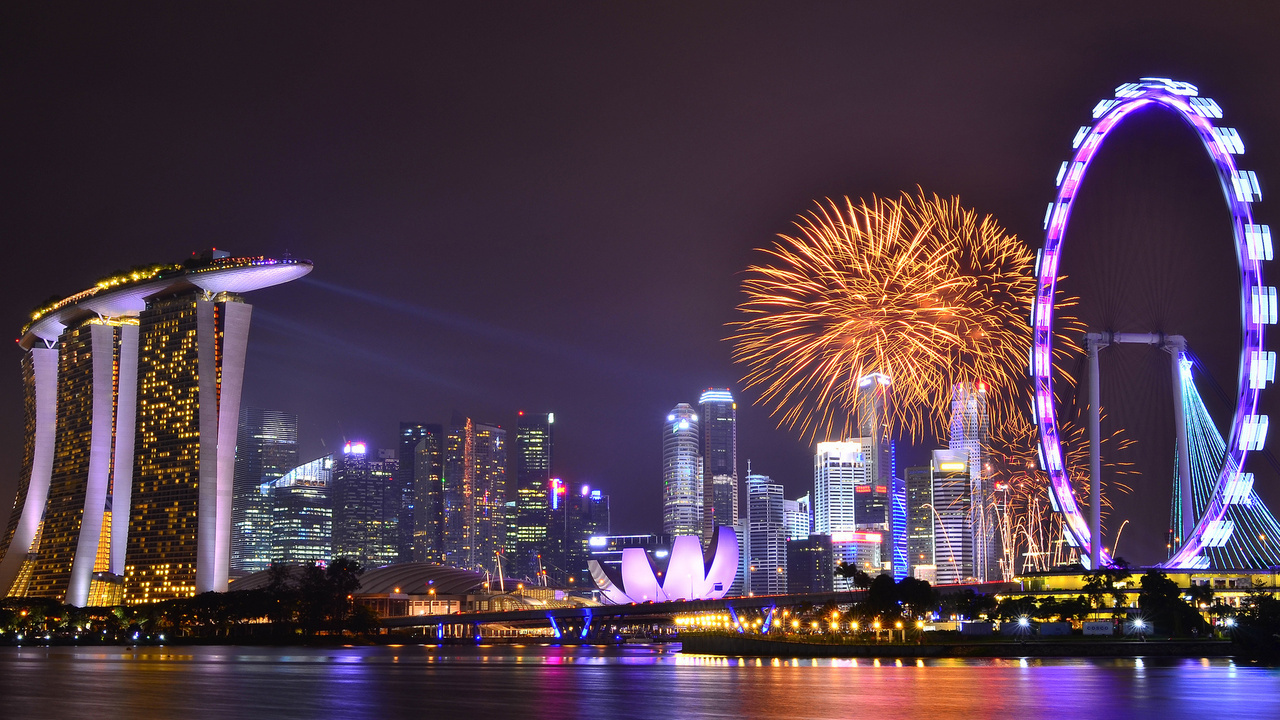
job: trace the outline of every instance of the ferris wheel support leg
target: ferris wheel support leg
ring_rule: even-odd
[[[1109,344],[1109,333],[1089,333],[1084,336],[1088,355],[1089,408],[1088,413],[1090,452],[1090,569],[1095,571],[1100,568],[1102,555],[1101,518],[1100,403],[1099,350]]]
[[[1177,462],[1180,499],[1180,513],[1179,542],[1184,544],[1194,529],[1194,503],[1191,484],[1189,449],[1184,401],[1184,386],[1182,380],[1181,358],[1186,349],[1185,337],[1173,335],[1167,337],[1164,347],[1172,355],[1173,371],[1173,393],[1177,450]]]

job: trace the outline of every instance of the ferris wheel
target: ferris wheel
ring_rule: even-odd
[[[1172,570],[1208,567],[1206,549],[1225,545],[1234,529],[1228,515],[1231,504],[1245,502],[1252,494],[1253,475],[1243,471],[1248,453],[1264,447],[1269,418],[1258,412],[1260,392],[1275,379],[1275,353],[1264,350],[1264,329],[1277,322],[1277,289],[1264,283],[1261,263],[1274,259],[1270,227],[1253,222],[1253,203],[1262,199],[1256,173],[1238,168],[1236,159],[1245,149],[1238,131],[1216,124],[1224,115],[1218,104],[1189,83],[1162,78],[1145,78],[1117,87],[1114,97],[1100,101],[1093,109],[1094,123],[1080,127],[1073,140],[1073,155],[1058,169],[1056,197],[1045,212],[1045,241],[1036,258],[1037,291],[1031,315],[1034,339],[1029,368],[1034,387],[1033,410],[1038,431],[1040,460],[1050,479],[1049,496],[1055,510],[1061,512],[1069,541],[1078,546],[1085,566],[1095,569],[1113,562],[1101,543],[1099,462],[1095,442],[1091,470],[1091,518],[1086,520],[1067,474],[1055,401],[1053,374],[1053,328],[1054,302],[1060,256],[1075,199],[1090,164],[1111,131],[1134,112],[1148,106],[1173,112],[1194,131],[1214,164],[1228,208],[1240,268],[1242,343],[1234,413],[1222,463],[1209,498],[1198,518],[1188,517],[1186,531],[1176,552],[1161,566]],[[1176,372],[1185,346],[1178,337],[1171,348]],[[1095,419],[1098,409],[1096,372],[1090,404]],[[1096,370],[1096,348],[1090,352]],[[1098,436],[1095,420],[1093,438]],[[1184,441],[1179,449],[1185,455]]]

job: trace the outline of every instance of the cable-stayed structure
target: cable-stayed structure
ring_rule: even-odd
[[[1244,475],[1227,491],[1227,512],[1203,551],[1209,569],[1259,569],[1280,566],[1280,525],[1253,488],[1252,472]],[[1183,407],[1186,419],[1193,516],[1200,517],[1209,506],[1226,452],[1225,441],[1212,420],[1195,385],[1192,373],[1193,363],[1184,353],[1180,358]],[[1183,539],[1176,535],[1183,502],[1175,467],[1170,527],[1170,550],[1175,552]]]

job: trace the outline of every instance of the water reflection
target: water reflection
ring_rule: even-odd
[[[1216,659],[1161,660],[957,659],[920,660],[741,658],[682,655],[675,646],[559,648],[532,645],[471,648],[405,645],[386,647],[284,648],[207,647],[157,648],[0,648],[0,678],[4,679],[3,715],[15,718],[67,717],[282,718],[377,718],[520,713],[559,718],[825,717],[910,718],[929,717],[1056,718],[1073,715],[1095,718],[1159,717],[1163,720],[1235,711],[1254,717],[1280,717],[1280,672]]]

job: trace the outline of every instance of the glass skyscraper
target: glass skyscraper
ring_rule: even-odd
[[[985,383],[956,383],[952,393],[949,450],[965,453],[967,459],[971,501],[971,525],[974,577],[981,581],[1002,581],[1000,537],[996,531],[995,498],[992,475],[989,469],[988,450],[990,434]]]
[[[965,582],[975,577],[974,533],[972,526],[972,483],[969,474],[969,454],[962,450],[937,450],[932,453],[931,474],[931,489],[933,508],[934,557],[936,568],[936,583],[941,584],[953,584]]]
[[[298,465],[297,442],[297,415],[283,411],[243,406],[240,413],[233,486],[231,558],[232,572],[249,573],[265,570],[272,562],[272,512],[268,496],[261,491],[262,484],[278,479]]]
[[[476,422],[470,418],[455,414],[450,430],[446,438],[444,456],[445,499],[444,520],[444,545],[446,564],[467,569],[496,568],[497,552],[505,546],[506,446],[504,430],[498,426]]]
[[[271,508],[271,560],[276,563],[293,564],[328,563],[333,557],[333,512],[331,496],[334,455],[327,455],[292,469],[281,478],[262,484],[261,491]]]
[[[335,455],[332,474],[333,540],[333,557],[352,558],[368,569],[390,564],[397,560],[399,539],[398,516],[400,488],[394,476],[398,465],[393,452],[384,452],[374,459],[364,441],[346,442],[341,453]]]
[[[526,413],[521,411],[518,416],[515,442],[516,514],[509,536],[511,551],[512,573],[527,577],[535,577],[551,563],[552,542],[548,533],[552,522],[551,513],[550,482],[552,475],[554,413]]]
[[[737,457],[736,404],[728,388],[710,388],[703,392],[699,400],[699,422],[702,463],[703,524],[702,535],[709,542],[713,535],[717,525],[735,526],[739,519],[739,499]]]
[[[746,480],[748,514],[747,518],[748,538],[745,544],[749,555],[747,588],[755,595],[785,594],[787,587],[787,545],[788,537],[786,501],[783,495],[783,486],[772,482],[768,476],[748,473]]]
[[[829,535],[836,532],[849,532],[858,530],[856,515],[858,488],[868,486],[871,471],[865,456],[866,442],[861,439],[852,439],[844,441],[818,443],[815,456],[813,505],[814,533]]]
[[[400,470],[403,475],[412,467],[411,484],[413,499],[412,555],[413,561],[444,563],[444,484],[443,453],[445,438],[443,427],[438,424],[401,423],[401,443]]]
[[[700,450],[699,416],[688,403],[679,403],[668,415],[663,427],[663,532],[674,537],[694,535],[702,536],[704,523],[704,499]]]

